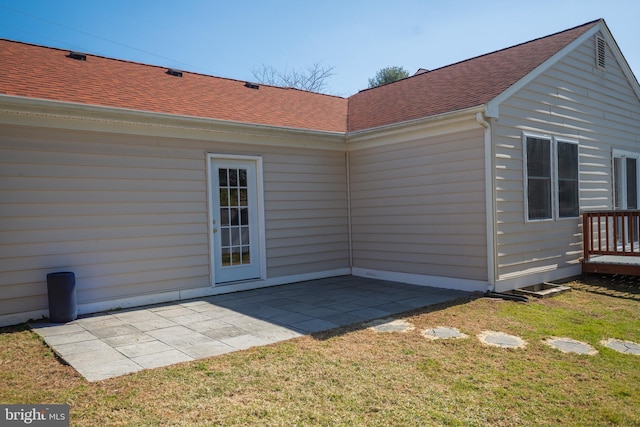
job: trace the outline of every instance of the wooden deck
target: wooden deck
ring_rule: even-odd
[[[584,257],[582,263],[582,273],[590,273],[613,274],[640,276],[640,210],[608,210],[610,211],[583,212],[583,237]]]
[[[583,260],[582,265],[582,273],[588,273],[613,274],[635,276],[640,276],[640,256],[631,256],[597,255],[592,257],[588,260]]]

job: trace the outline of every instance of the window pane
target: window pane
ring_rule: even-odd
[[[579,216],[578,189],[578,185],[577,181],[562,180],[558,182],[559,188],[559,217],[575,217]]]
[[[578,162],[578,145],[559,141],[557,145],[558,167],[558,213],[560,218],[579,216],[579,185]]]
[[[536,138],[527,138],[527,170],[528,176],[541,177],[551,177],[550,152],[550,141]]]
[[[558,142],[558,175],[560,179],[578,179],[578,148],[577,144]]]
[[[550,156],[551,144],[549,140],[527,137],[526,140],[527,164],[526,168],[527,172],[528,198],[528,219],[544,219],[551,218],[552,211],[551,206],[551,167]]]
[[[528,210],[529,208],[528,217],[530,219],[544,219],[551,218],[551,179],[529,179],[528,190]]]

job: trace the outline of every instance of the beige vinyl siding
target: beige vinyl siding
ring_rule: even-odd
[[[484,134],[482,128],[474,130],[355,151],[350,155],[352,228],[354,267],[405,273],[479,280],[487,280],[484,151]]]
[[[340,151],[302,150],[280,149],[265,157],[264,170],[266,235],[268,278],[325,271],[349,267],[348,248],[348,218],[345,155]]]
[[[267,257],[268,277],[274,277],[348,267],[348,247],[345,164],[343,152],[269,147],[194,140],[136,136],[117,134],[3,126],[0,132],[0,315],[47,309],[46,273],[72,270],[76,274],[78,304],[89,303],[209,286],[210,268],[208,214],[207,153],[260,155],[263,159],[266,213]]]
[[[524,272],[544,271],[578,265],[583,250],[580,219],[559,219],[554,221],[526,222],[524,209],[523,132],[547,135],[579,141],[580,210],[612,208],[612,148],[640,151],[640,104],[608,46],[606,71],[596,70],[594,41],[590,38],[563,59],[500,105],[500,117],[493,125],[496,150],[497,234],[499,277],[504,278],[520,275]]]

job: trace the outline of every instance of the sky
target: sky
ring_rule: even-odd
[[[316,63],[326,68],[333,67],[333,75],[328,79],[326,93],[346,97],[366,88],[371,77],[384,66],[401,66],[412,74],[420,68],[433,69],[558,32],[601,18],[605,20],[636,77],[640,76],[640,0],[505,0],[393,0],[255,0],[0,0],[0,38],[7,39],[245,81],[256,81],[251,71],[267,66],[281,71],[306,69]]]

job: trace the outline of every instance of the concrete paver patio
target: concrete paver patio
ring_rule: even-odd
[[[95,381],[139,371],[218,355],[285,340],[350,324],[367,321],[467,296],[466,292],[349,276],[344,276],[226,294],[192,300],[104,313],[80,318],[67,324],[36,322],[29,324],[56,353],[89,381]]]

